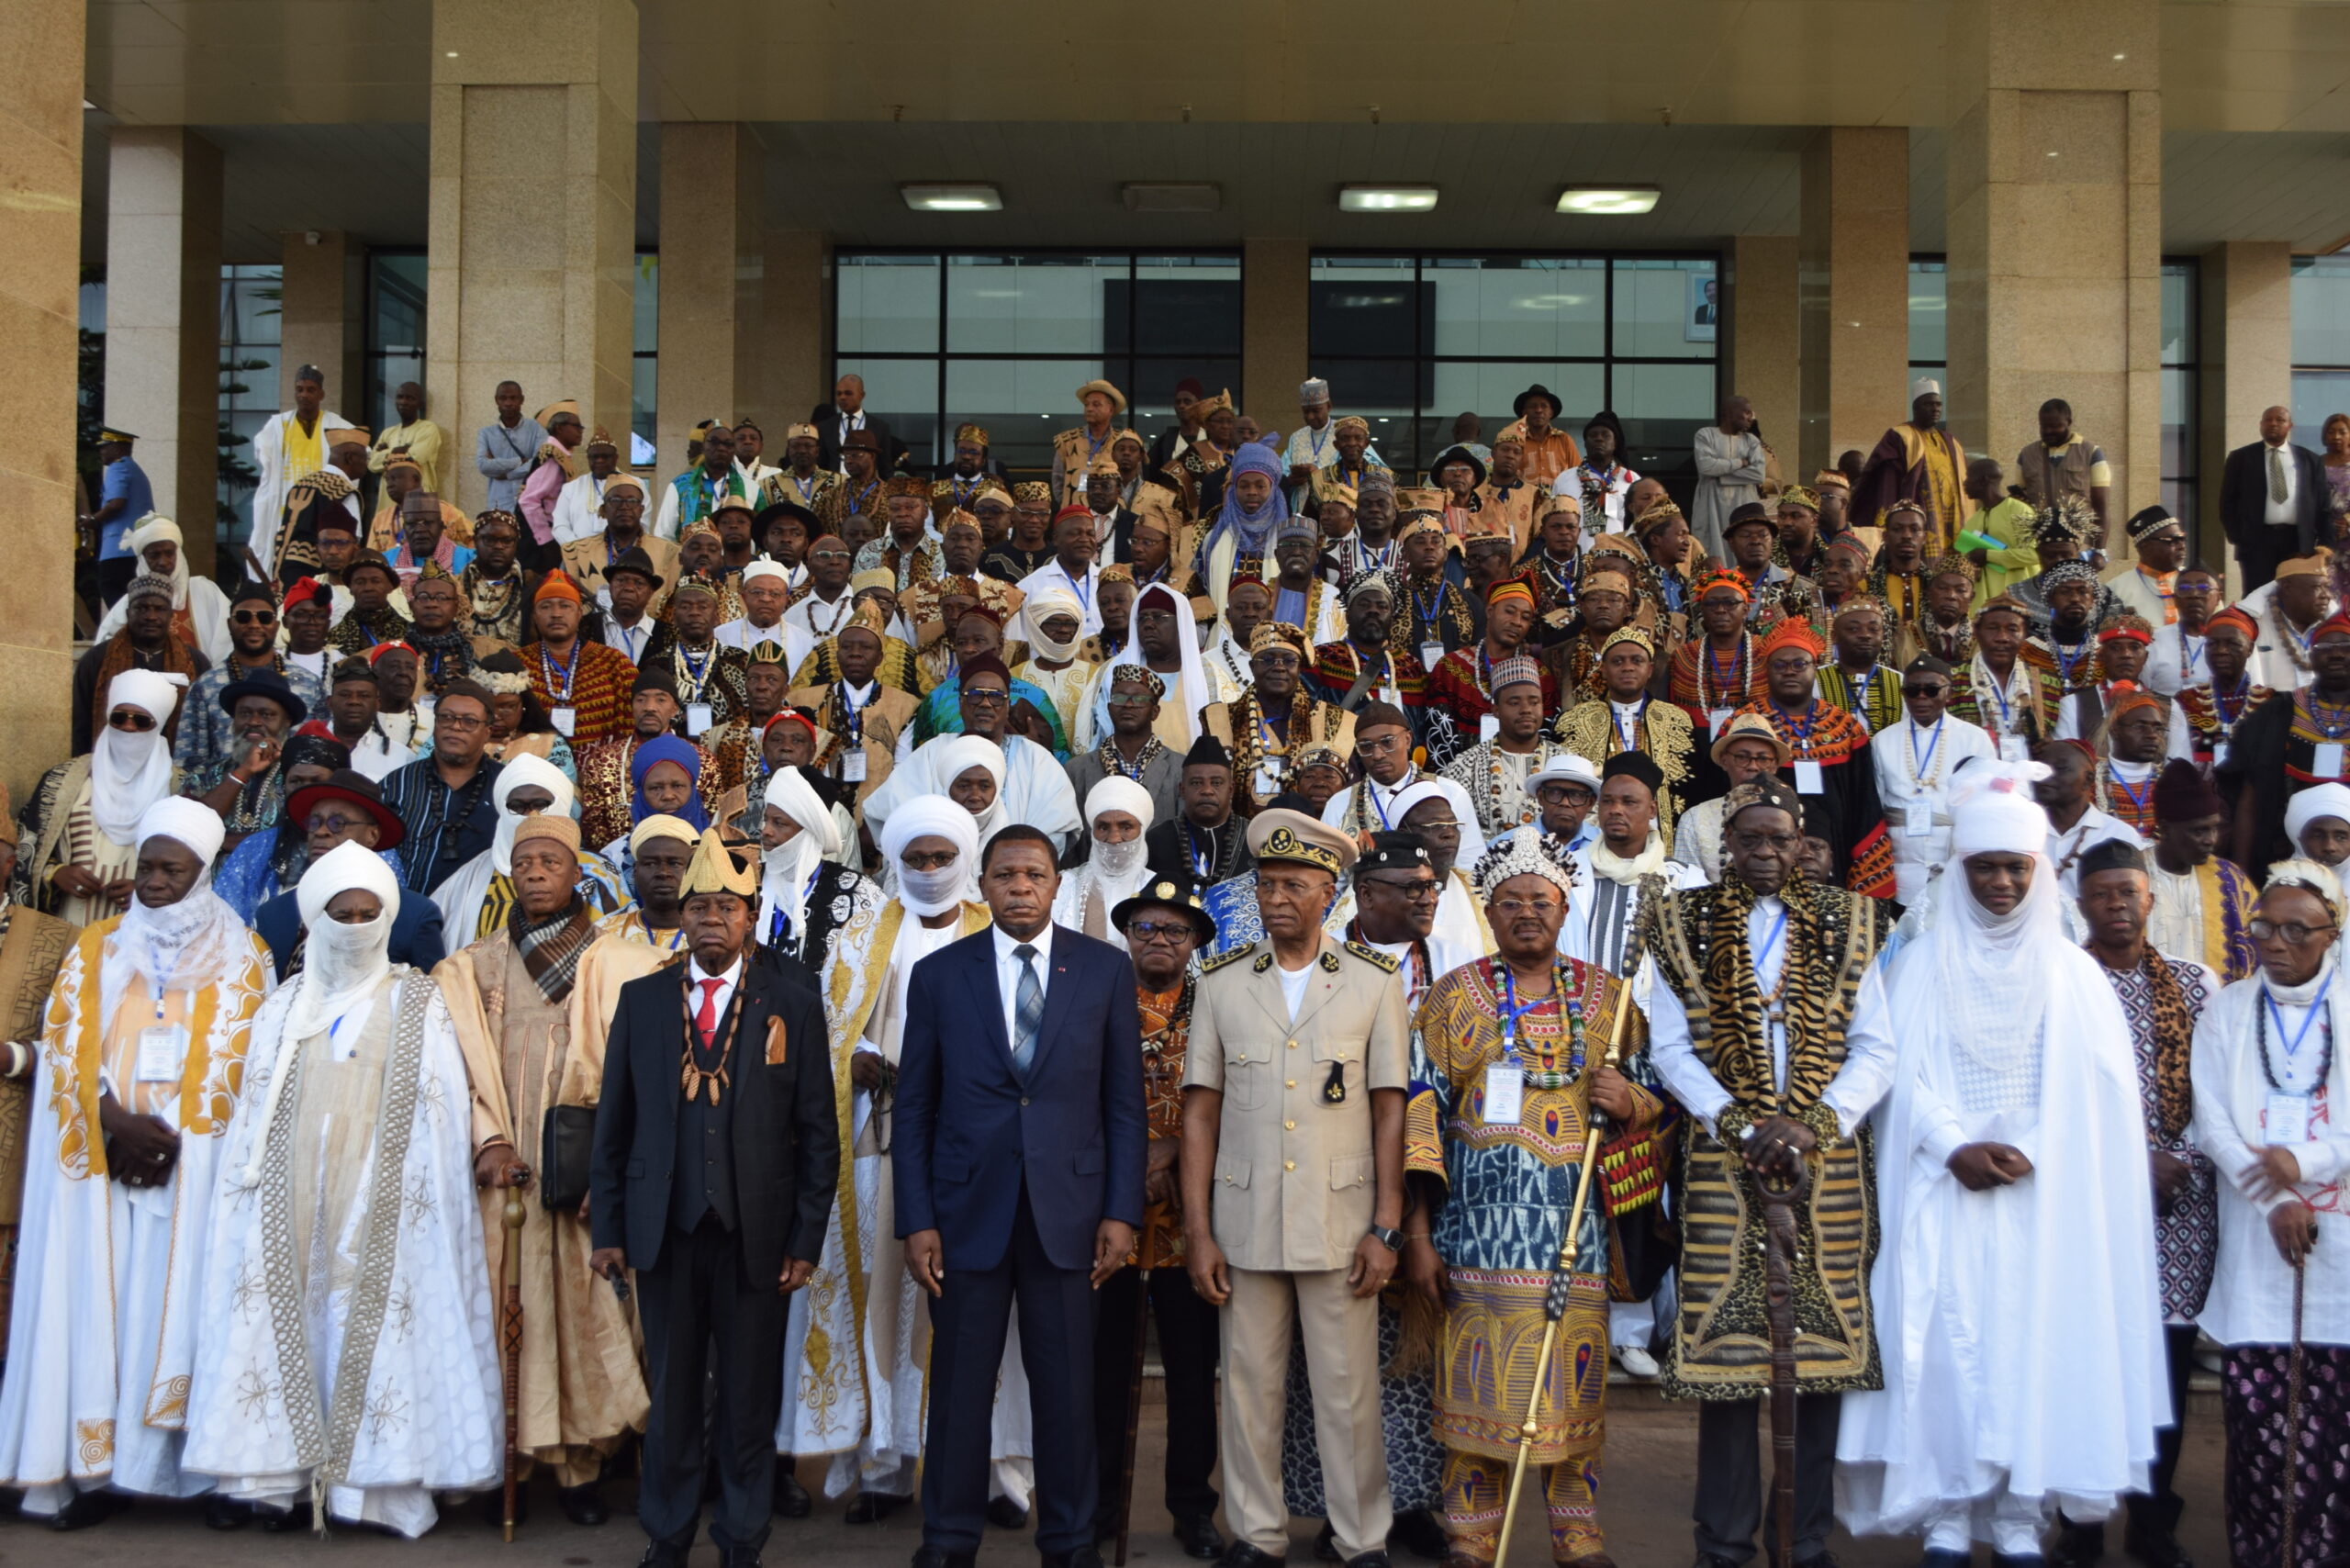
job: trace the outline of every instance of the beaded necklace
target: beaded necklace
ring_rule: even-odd
[[[1499,995],[1504,1059],[1524,1072],[1524,1086],[1528,1089],[1561,1090],[1569,1087],[1582,1075],[1586,1055],[1585,1025],[1580,1001],[1570,993],[1569,979],[1564,964],[1553,964],[1550,993],[1518,1003],[1514,977],[1506,963],[1490,956],[1477,961],[1484,967],[1488,986]],[[1518,1021],[1548,1002],[1563,1008],[1567,1019],[1568,1056],[1564,1068],[1550,1065],[1558,1052],[1539,1041],[1530,1042],[1542,1066],[1528,1067],[1518,1047]]]

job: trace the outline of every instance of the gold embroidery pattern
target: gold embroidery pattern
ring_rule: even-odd
[[[84,1473],[95,1473],[110,1469],[114,1450],[115,1423],[112,1418],[76,1420],[77,1459]]]

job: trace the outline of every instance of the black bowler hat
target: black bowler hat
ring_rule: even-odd
[[[1217,925],[1203,908],[1197,882],[1187,874],[1156,876],[1133,896],[1120,902],[1111,910],[1111,922],[1123,934],[1136,913],[1147,907],[1163,907],[1177,911],[1189,917],[1200,944],[1211,943],[1217,936]]]

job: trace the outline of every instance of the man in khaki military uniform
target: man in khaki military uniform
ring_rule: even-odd
[[[1331,1525],[1338,1551],[1351,1568],[1384,1568],[1392,1515],[1381,1419],[1376,1298],[1398,1264],[1410,1025],[1396,960],[1370,947],[1327,938],[1321,923],[1356,847],[1345,834],[1301,812],[1274,808],[1254,817],[1248,831],[1266,940],[1233,950],[1208,966],[1198,983],[1187,1056],[1181,1171],[1187,1265],[1198,1294],[1219,1307],[1225,1373],[1221,1453],[1226,1516],[1236,1537],[1225,1568],[1263,1568],[1285,1555],[1288,1528],[1281,1473],[1281,1431],[1292,1322],[1302,1320]]]

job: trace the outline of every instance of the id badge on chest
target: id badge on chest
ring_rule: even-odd
[[[2027,746],[2023,737],[2012,734],[2001,734],[1998,738],[1998,755],[2002,761],[2022,763],[2030,760]]]
[[[1491,743],[1497,737],[1499,731],[1499,720],[1497,714],[1489,712],[1482,716],[1479,722],[1480,743]]]
[[[1906,808],[1903,830],[1906,836],[1928,836],[1933,830],[1933,806],[1929,802],[1912,803]]]
[[[1797,793],[1805,795],[1818,795],[1824,793],[1824,781],[1821,764],[1816,761],[1800,759],[1792,764]]]
[[[1446,655],[1441,641],[1420,644],[1419,654],[1423,668],[1432,671]]]
[[[712,705],[705,701],[687,704],[686,714],[688,735],[698,737],[710,730],[713,723]]]
[[[135,1081],[141,1083],[175,1082],[181,1078],[189,1037],[185,1025],[159,1024],[141,1028],[139,1035],[135,1068]]]
[[[573,736],[576,724],[576,710],[569,706],[559,706],[551,710],[549,715],[551,723],[558,734],[568,739]]]
[[[2327,742],[2317,744],[2313,749],[2312,773],[2322,778],[2332,779],[2340,778],[2344,771],[2344,744],[2338,742]]]
[[[2266,1096],[2263,1123],[2265,1137],[2270,1145],[2298,1145],[2310,1141],[2311,1096],[2271,1091]]]
[[[1521,1119],[1524,1074],[1522,1068],[1497,1062],[1487,1068],[1484,1076],[1483,1119],[1487,1126],[1514,1126]]]
[[[1708,711],[1708,723],[1711,737],[1718,739],[1732,716],[1734,710],[1728,708],[1715,708]]]
[[[862,745],[843,752],[840,758],[840,778],[845,782],[860,783],[867,778],[867,758]]]
[[[1257,797],[1268,800],[1281,792],[1282,788],[1282,774],[1279,765],[1270,760],[1260,761],[1255,770],[1253,787]]]

